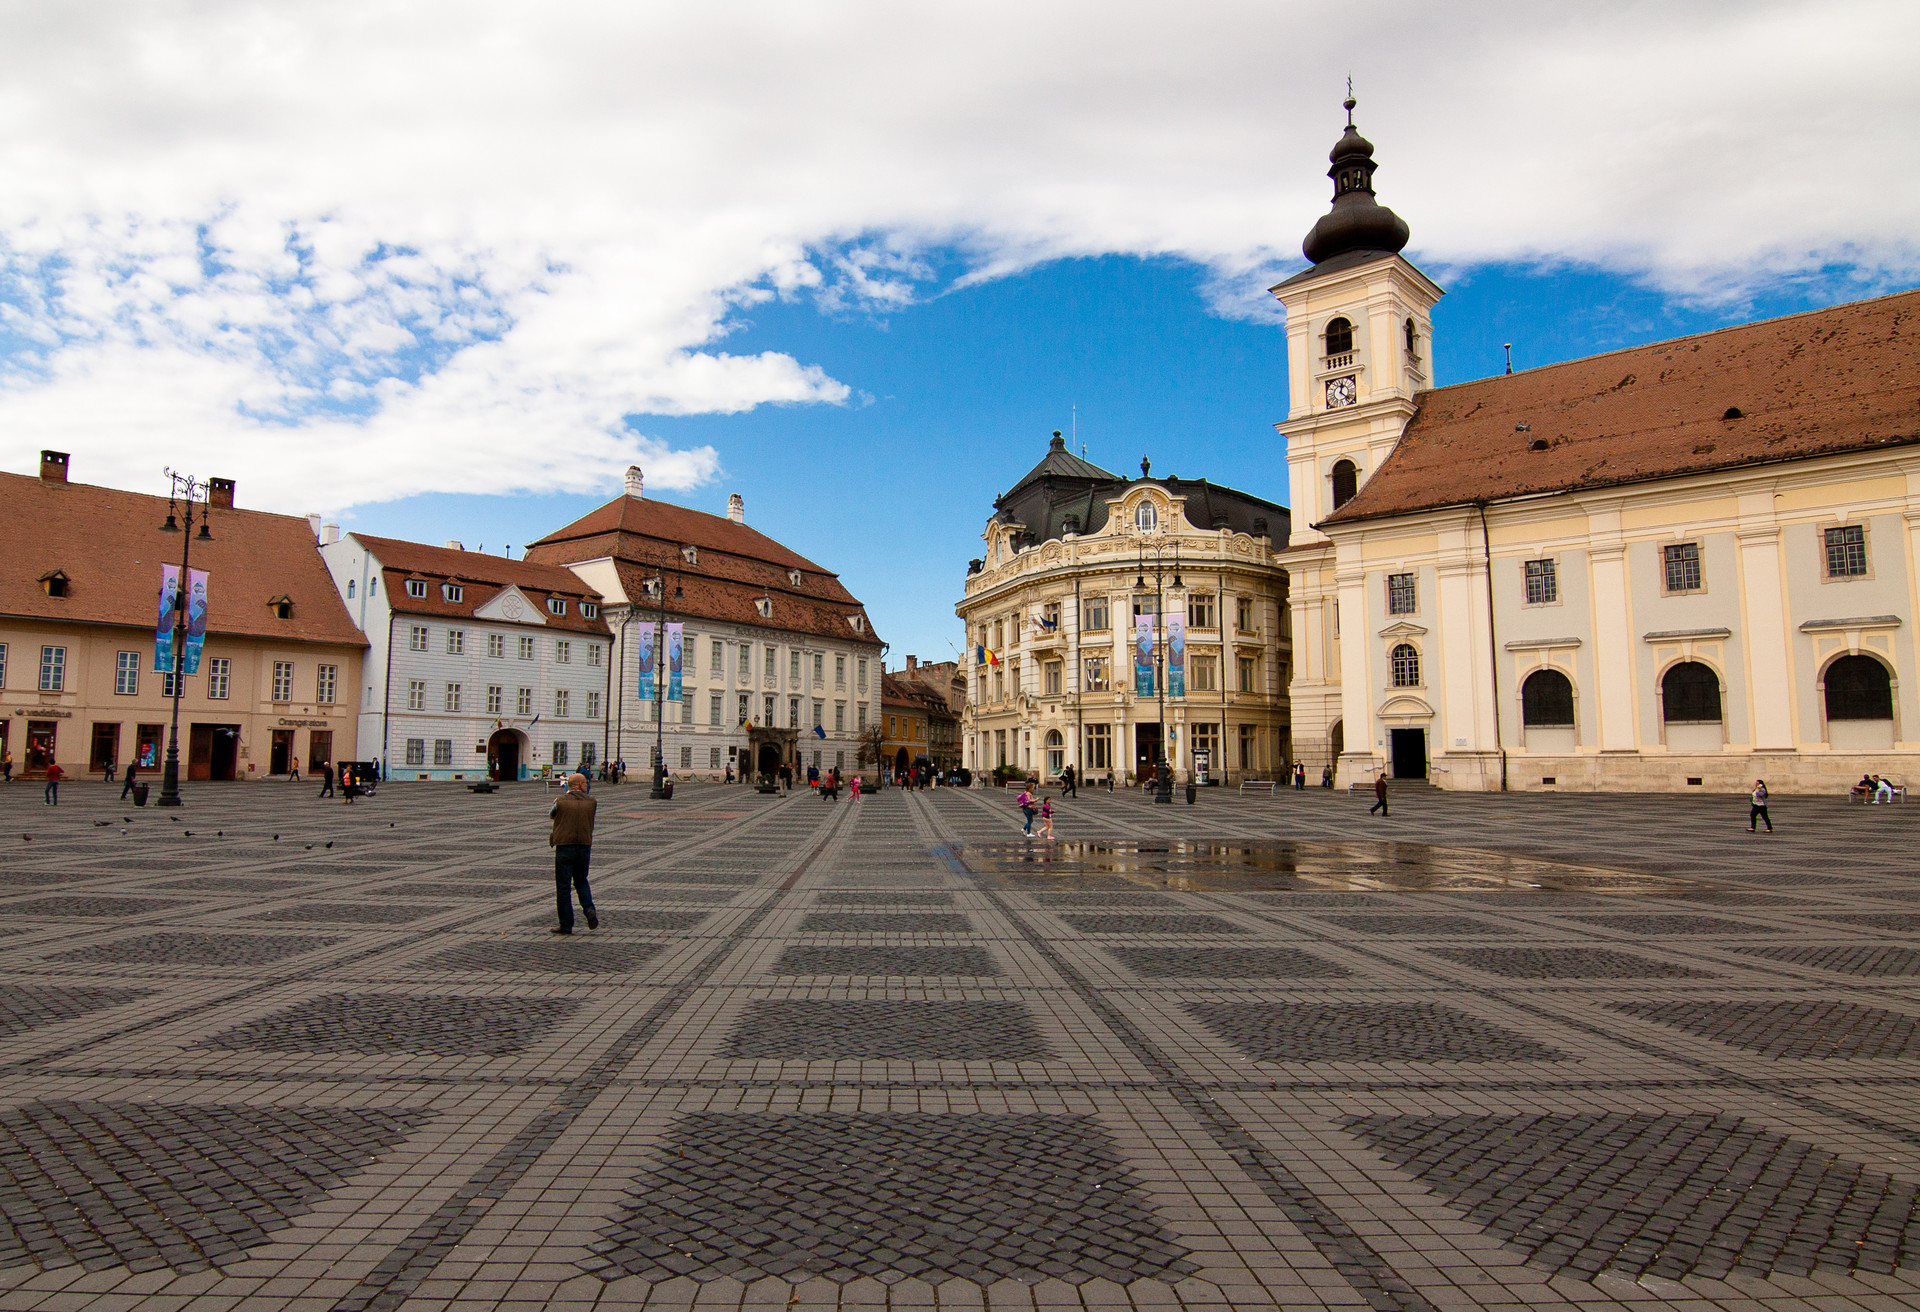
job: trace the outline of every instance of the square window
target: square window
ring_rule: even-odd
[[[434,740],[433,761],[434,766],[451,766],[453,757],[453,740],[444,738]]]
[[[1085,687],[1087,691],[1107,691],[1110,686],[1111,657],[1106,655],[1087,656],[1084,661],[1085,677]]]
[[[172,699],[175,694],[175,681],[176,677],[172,671],[162,671],[159,675],[161,682],[161,696],[165,699]]]
[[[1846,578],[1867,576],[1868,570],[1865,525],[1843,525],[1824,529],[1825,565],[1827,578]]]
[[[597,759],[597,751],[596,744],[592,742],[581,742],[579,746],[579,765],[584,770],[591,770]]]
[[[570,692],[566,690],[555,690],[555,714],[557,718],[568,718],[570,714]]]
[[[693,750],[691,746],[682,746],[680,749],[680,767],[683,769],[690,769],[692,764],[692,752]]]
[[[801,654],[798,650],[790,652],[789,665],[789,677],[791,681],[797,682],[801,676]]]
[[[1255,632],[1255,611],[1254,602],[1249,598],[1237,598],[1236,603],[1236,624],[1238,629],[1243,632]]]
[[[824,702],[820,700],[813,700],[812,705],[812,727],[824,727]]]
[[[581,615],[585,618],[596,618],[598,614],[598,603],[583,601],[580,604],[580,609]]]
[[[1523,562],[1525,597],[1527,605],[1553,604],[1558,601],[1556,560],[1550,558]]]
[[[1082,629],[1093,631],[1103,631],[1109,628],[1109,606],[1106,598],[1085,598],[1081,604]]]
[[[214,700],[226,700],[229,695],[231,664],[230,658],[212,658],[209,663],[208,688],[207,696]]]
[[[750,694],[740,693],[737,699],[737,717],[735,722],[737,726],[746,723],[750,717]]]
[[[516,715],[523,717],[532,715],[532,707],[533,689],[522,687],[517,690],[516,703]]]
[[[602,649],[596,644],[589,644],[586,649],[587,653],[587,664],[591,667],[599,667],[602,662]]]
[[[488,685],[487,690],[486,713],[497,716],[503,713],[504,700],[503,695],[503,687],[499,685]]]
[[[448,654],[464,654],[464,630],[450,629],[447,633],[446,650]]]
[[[723,724],[723,694],[716,692],[709,694],[709,724],[717,726]]]
[[[720,768],[720,748],[716,746],[709,749],[709,768],[716,770]]]
[[[294,671],[293,662],[275,662],[272,669],[271,700],[276,703],[290,703],[291,699]]]
[[[1409,615],[1417,613],[1417,575],[1410,573],[1388,575],[1387,583],[1387,610],[1389,615]]]
[[[1257,658],[1249,656],[1238,657],[1239,681],[1239,691],[1243,693],[1252,693],[1256,691],[1257,666]]]
[[[738,648],[738,674],[743,679],[750,679],[752,672],[752,665],[751,646],[746,643],[741,643]]]
[[[824,680],[824,653],[815,653],[812,657],[812,681],[816,686],[822,684]]]
[[[442,584],[443,597],[447,602],[456,603],[463,601],[464,593],[463,586],[455,584]]]
[[[1699,543],[1688,542],[1663,545],[1663,580],[1665,590],[1670,593],[1699,591],[1702,587],[1702,575]]]
[[[709,671],[716,679],[725,677],[725,644],[722,640],[716,639],[711,642]]]
[[[316,682],[316,703],[323,705],[331,705],[336,701],[337,681],[337,667],[332,665],[321,665],[317,667]]]
[[[846,726],[846,703],[837,701],[834,708],[834,733],[839,734],[844,734]]]
[[[504,658],[505,644],[504,635],[490,633],[487,637],[487,657],[496,659]]]
[[[417,652],[423,652],[427,651],[428,635],[428,630],[426,626],[410,626],[409,635],[409,650]]]
[[[1043,663],[1043,690],[1046,695],[1059,696],[1062,692],[1063,672],[1063,662],[1055,660]]]
[[[788,722],[786,728],[800,728],[800,698],[791,696],[788,700]]]
[[[566,640],[558,640],[555,644],[555,659],[557,663],[570,663],[571,657],[571,642]]]
[[[588,691],[586,695],[586,718],[597,719],[600,715],[600,693],[596,691]]]
[[[425,705],[425,680],[410,680],[408,686],[407,708],[411,711],[424,711]]]
[[[137,695],[140,664],[140,653],[136,651],[122,651],[117,653],[117,660],[115,688],[116,695]]]
[[[535,659],[535,639],[529,636],[520,636],[518,642],[518,659],[530,661]]]
[[[412,766],[425,765],[425,739],[411,738],[406,740],[405,749],[405,763]]]
[[[1190,594],[1188,601],[1188,627],[1196,629],[1214,629],[1217,624],[1215,601],[1214,595],[1203,593]]]
[[[569,762],[569,748],[567,743],[563,741],[555,741],[552,745],[552,763],[557,766],[566,766]]]
[[[445,685],[444,696],[444,710],[448,712],[457,712],[461,711],[462,685],[458,683],[450,682]]]
[[[546,604],[550,613],[556,616],[565,616],[567,604],[564,599],[557,598],[549,598]],[[564,755],[564,745],[556,744],[556,749]]]
[[[846,659],[844,655],[835,655],[835,678],[834,685],[836,689],[844,690],[846,686]]]
[[[427,594],[427,585],[424,580],[410,579],[405,582],[405,592],[408,597],[418,599],[424,599]]]

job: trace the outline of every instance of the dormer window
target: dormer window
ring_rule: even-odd
[[[48,596],[60,598],[69,596],[70,579],[62,570],[55,570],[40,577],[39,582]]]
[[[792,569],[788,571],[788,578],[791,586],[797,587],[801,586],[803,579],[802,572],[796,569]]]
[[[865,629],[865,621],[864,616],[860,615],[849,616],[849,622],[854,631],[860,633],[864,633]]]
[[[1350,321],[1343,317],[1336,317],[1327,324],[1325,332],[1325,353],[1329,358],[1349,354],[1353,351],[1353,327]]]
[[[580,612],[583,618],[596,618],[598,613],[598,608],[596,603],[584,601],[580,603]]]
[[[464,591],[464,586],[450,583],[442,585],[443,598],[449,603],[457,603],[463,601]]]
[[[405,583],[405,593],[409,598],[418,599],[424,599],[427,594],[427,584],[425,580],[415,579],[408,579]]]
[[[755,607],[759,616],[764,619],[771,618],[773,607],[770,597],[763,596],[755,599]]]
[[[698,556],[697,547],[690,545],[682,547],[680,553],[684,563],[690,565],[697,564]]]
[[[1151,501],[1144,501],[1137,507],[1135,517],[1136,527],[1142,531],[1153,531],[1157,525],[1157,509]]]
[[[550,613],[555,616],[564,616],[567,612],[566,602],[559,598],[549,598],[546,604]]]
[[[282,594],[271,599],[268,603],[270,609],[277,619],[286,620],[291,618],[293,603],[289,596]]]

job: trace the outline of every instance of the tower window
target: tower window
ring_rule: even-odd
[[[1331,471],[1333,506],[1337,509],[1353,498],[1357,490],[1357,469],[1353,462],[1342,459],[1335,462]]]
[[[1405,320],[1404,330],[1406,353],[1409,361],[1415,362],[1419,360],[1417,327],[1410,317]]]
[[[1328,357],[1351,353],[1353,349],[1353,330],[1351,322],[1343,317],[1337,317],[1328,323],[1325,332],[1325,349]]]

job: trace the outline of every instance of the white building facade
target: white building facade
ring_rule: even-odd
[[[370,644],[358,697],[358,736],[362,754],[381,762],[386,778],[405,780],[515,780],[596,767],[606,757],[612,639],[597,594],[564,569],[462,550],[357,534],[324,534],[321,552],[337,590]]]

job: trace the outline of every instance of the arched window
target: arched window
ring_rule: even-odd
[[[1568,677],[1558,670],[1542,668],[1529,675],[1522,686],[1522,724],[1529,727],[1571,727],[1575,724],[1573,689]]]
[[[1045,742],[1047,770],[1050,777],[1060,775],[1065,767],[1064,754],[1064,742],[1062,734],[1056,730],[1049,730],[1046,736]]]
[[[1350,460],[1340,459],[1333,464],[1331,472],[1333,507],[1337,509],[1353,498],[1357,490],[1357,467]]]
[[[1407,357],[1411,361],[1418,361],[1419,357],[1418,348],[1418,334],[1414,320],[1409,317],[1405,320],[1404,327],[1405,345]]]
[[[1143,531],[1152,531],[1157,525],[1157,513],[1152,501],[1140,503],[1136,512],[1136,526]]]
[[[1848,655],[1836,660],[1827,670],[1824,681],[1826,711],[1828,720],[1889,720],[1893,718],[1891,681],[1886,667],[1872,656]]]
[[[1415,687],[1420,685],[1420,672],[1419,655],[1415,647],[1405,643],[1394,646],[1390,654],[1392,683],[1393,687]]]
[[[1336,317],[1327,324],[1325,332],[1325,346],[1327,355],[1332,356],[1351,353],[1353,349],[1353,330],[1351,322],[1343,317]]]
[[[1668,669],[1662,681],[1663,720],[1667,723],[1716,723],[1722,720],[1719,678],[1710,667],[1698,662],[1683,662]]]

